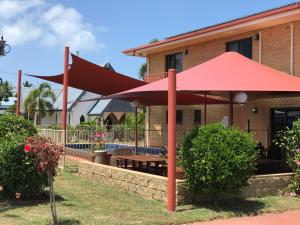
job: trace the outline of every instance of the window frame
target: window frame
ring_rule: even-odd
[[[165,55],[165,72],[168,72],[169,69],[176,69],[177,74],[178,73],[183,71],[183,61],[184,59],[183,54],[184,56],[183,52],[176,52],[176,53]],[[176,55],[181,55],[181,68],[180,72],[179,69],[177,72],[176,66],[177,68],[176,63]],[[176,68],[172,68],[172,66],[168,67],[169,60],[168,59],[169,57],[173,57],[175,58],[174,61],[175,59],[174,66]]]
[[[229,41],[225,43],[225,48],[226,52],[233,51],[237,52],[241,54],[250,59],[253,59],[253,39],[252,37],[248,37],[246,38],[245,38]],[[245,41],[248,41],[248,39],[250,44],[251,42],[251,53],[250,57],[246,55],[241,52],[241,43]],[[230,48],[230,44],[232,44],[235,43],[237,44],[237,51],[233,50],[228,49]]]
[[[182,125],[183,123],[183,110],[179,109],[177,110],[176,111],[176,125]],[[166,118],[165,116],[166,120],[166,124],[168,124],[168,110],[166,110]],[[180,121],[178,120],[180,117],[179,118],[178,113],[181,113],[181,119]]]
[[[195,109],[194,112],[194,125],[201,125],[202,119],[202,111],[199,109]],[[201,113],[199,114],[200,116],[200,120],[198,121],[196,121],[196,114],[197,112]]]

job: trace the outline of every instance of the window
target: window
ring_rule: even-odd
[[[177,54],[166,55],[166,72],[170,69],[176,69],[177,74],[178,73],[183,71],[183,53],[175,53]]]
[[[176,124],[182,124],[183,122],[183,111],[181,110],[176,110]],[[166,124],[168,124],[168,111],[166,111]]]
[[[226,43],[226,50],[227,52],[232,51],[238,52],[239,53],[251,59],[252,59],[252,38],[245,38],[247,39],[243,39],[229,42]]]
[[[194,110],[194,124],[195,124],[198,125],[196,124],[200,125],[201,123],[201,110]]]
[[[85,118],[82,114],[80,118],[80,123],[84,123],[85,122]]]
[[[277,132],[286,128],[287,127],[291,128],[294,121],[295,121],[300,118],[300,108],[278,108],[276,109],[271,109],[271,137],[272,139],[276,136]]]

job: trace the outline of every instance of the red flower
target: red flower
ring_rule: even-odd
[[[25,153],[26,152],[30,152],[31,148],[32,147],[28,144],[26,144],[24,148]]]
[[[300,166],[300,160],[294,160],[294,163],[298,166]]]

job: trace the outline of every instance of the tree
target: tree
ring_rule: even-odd
[[[2,82],[2,78],[1,80],[0,87],[0,102],[4,101],[8,101],[8,98],[13,96],[12,91],[12,87],[10,83],[8,81]]]
[[[142,63],[139,69],[139,77],[142,79],[144,79],[145,74],[146,76],[147,70],[147,63],[143,63],[143,65]],[[156,38],[155,38],[153,39],[148,43],[150,44],[160,41]]]
[[[28,81],[25,81],[23,84],[24,87],[32,87],[33,84]]]
[[[146,76],[147,70],[147,63],[143,63],[143,65],[142,63],[139,69],[139,76],[143,81],[145,74]]]
[[[25,100],[24,103],[25,112],[27,113],[29,118],[34,119],[35,112],[37,109],[38,113],[38,117],[37,122],[39,125],[41,122],[41,118],[45,117],[46,115],[46,111],[49,110],[49,112],[50,116],[53,112],[53,104],[56,98],[55,95],[51,89],[51,87],[48,83],[44,82],[39,85],[39,87],[31,91]]]

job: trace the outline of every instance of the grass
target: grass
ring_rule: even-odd
[[[60,173],[55,182],[55,188],[59,197],[57,206],[60,225],[75,225],[80,224],[87,225],[106,224],[104,225],[123,224],[178,224],[236,216],[253,215],[269,212],[291,210],[300,208],[300,198],[293,198],[276,196],[240,201],[228,201],[217,206],[208,204],[206,205],[191,205],[179,206],[174,214],[166,212],[166,205],[157,201],[146,200],[138,196],[126,193],[117,188],[103,185],[80,178],[71,173]],[[0,224],[11,225],[42,225],[51,224],[50,209],[47,201],[23,201],[5,202],[0,200]]]

